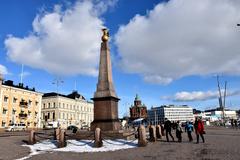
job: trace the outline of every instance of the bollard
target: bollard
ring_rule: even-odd
[[[94,135],[95,139],[94,143],[94,147],[98,147],[96,148],[102,147],[103,144],[101,136],[101,129],[100,128],[96,128],[95,131]]]
[[[149,131],[150,137],[149,141],[154,142],[156,141],[156,130],[154,125],[152,125],[149,127]]]
[[[29,138],[29,142],[27,142],[31,145],[32,145],[36,143],[35,132],[36,131],[32,130],[30,132]]]
[[[60,138],[58,142],[58,148],[66,147],[66,143],[65,134],[65,130],[63,129],[61,130],[60,131]]]
[[[162,138],[161,127],[160,125],[157,125],[156,130],[156,136],[159,140],[160,139]]]
[[[61,132],[60,128],[56,128],[55,130],[54,139],[55,140],[59,141],[60,139],[60,130]]]
[[[144,126],[142,125],[140,125],[138,129],[138,145],[139,147],[143,147],[147,145],[146,135],[146,131]]]

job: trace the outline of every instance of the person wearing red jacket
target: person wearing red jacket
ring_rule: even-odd
[[[199,134],[201,136],[203,144],[204,142],[205,144],[205,140],[203,134],[205,134],[204,127],[202,120],[200,118],[196,117],[195,124],[194,125],[195,131],[197,138],[197,142],[195,143],[199,143]]]

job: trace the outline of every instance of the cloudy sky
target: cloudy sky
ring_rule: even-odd
[[[120,115],[125,114],[130,104],[132,104],[136,93],[140,95],[142,100],[148,107],[166,104],[187,104],[199,109],[213,108],[218,105],[218,97],[216,75],[220,77],[220,86],[224,90],[224,84],[227,80],[227,95],[226,104],[228,108],[240,109],[240,28],[235,24],[240,23],[240,2],[233,0],[203,0],[199,1],[193,0],[149,0],[145,1],[133,0],[90,0],[68,1],[62,0],[42,1],[38,0],[34,1],[28,0],[20,2],[16,0],[5,0],[0,2],[0,17],[2,21],[0,28],[0,72],[4,74],[4,78],[13,80],[19,84],[22,65],[24,66],[23,83],[31,87],[35,87],[39,92],[47,92],[56,91],[57,87],[52,83],[60,78],[63,82],[58,88],[59,92],[66,94],[70,92],[76,87],[80,93],[88,99],[92,98],[96,88],[101,38],[101,29],[105,27],[109,28],[111,37],[110,42],[114,84],[118,95],[121,100],[119,109]]]

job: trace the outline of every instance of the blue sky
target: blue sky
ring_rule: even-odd
[[[240,76],[240,58],[239,54],[240,30],[236,25],[240,20],[240,3],[233,0],[203,0],[197,2],[193,0],[172,0],[168,1],[154,0],[138,1],[140,0],[70,1],[58,0],[44,1],[38,0],[34,1],[26,0],[20,2],[16,0],[0,1],[0,17],[1,21],[0,30],[0,70],[4,75],[5,79],[12,79],[18,84],[20,80],[21,64],[24,64],[24,84],[35,88],[41,92],[57,91],[57,86],[51,83],[59,76],[64,82],[59,87],[59,92],[66,94],[70,93],[74,88],[75,81],[79,92],[88,99],[92,98],[93,94],[96,89],[101,30],[102,26],[109,28],[111,37],[110,41],[114,84],[118,95],[121,100],[119,104],[119,111],[120,117],[126,113],[130,104],[132,104],[137,92],[140,96],[143,103],[150,107],[165,104],[187,104],[199,109],[213,108],[218,105],[216,75],[220,75],[220,81],[223,89],[224,81],[228,81],[228,96],[226,102],[227,108],[239,109],[240,103],[239,96]]]

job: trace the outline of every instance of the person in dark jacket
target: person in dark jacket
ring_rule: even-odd
[[[203,123],[201,119],[197,117],[195,121],[194,127],[197,138],[197,143],[199,143],[199,134],[201,136],[203,144],[204,142],[205,144],[205,140],[203,134],[205,134],[204,127]]]
[[[171,133],[172,124],[171,123],[168,119],[165,119],[164,128],[166,131],[166,138],[168,143],[169,141],[168,133],[171,137],[173,142],[174,140],[174,138]]]
[[[187,122],[185,128],[185,132],[187,132],[189,140],[189,142],[193,141],[192,135],[191,134],[193,130],[193,124],[191,122]]]

